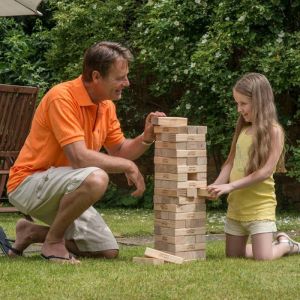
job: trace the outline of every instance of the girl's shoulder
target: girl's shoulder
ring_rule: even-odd
[[[274,139],[278,139],[282,141],[282,145],[284,143],[285,135],[284,130],[280,124],[278,123],[273,123],[271,129],[271,135],[273,138]]]

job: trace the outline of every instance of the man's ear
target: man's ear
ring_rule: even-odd
[[[95,70],[93,71],[92,72],[92,80],[93,82],[101,80],[102,78],[101,73],[100,75],[99,71]]]

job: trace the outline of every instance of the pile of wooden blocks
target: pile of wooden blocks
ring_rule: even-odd
[[[135,258],[134,261],[139,262],[146,262],[157,264],[166,261],[178,263],[200,259],[206,259],[205,249],[206,243],[205,239],[206,207],[205,203],[207,180],[207,171],[206,136],[207,128],[204,126],[187,126],[187,118],[158,117],[152,119],[156,135],[154,165],[155,163],[154,212],[155,216],[154,227],[154,249],[146,248],[145,257],[151,257],[150,259],[142,258]]]

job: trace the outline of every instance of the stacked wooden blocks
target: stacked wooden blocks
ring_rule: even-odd
[[[156,135],[154,165],[155,163],[155,178],[154,201],[155,218],[154,225],[155,243],[153,248],[182,258],[186,261],[200,259],[205,259],[205,231],[206,209],[205,201],[207,181],[207,173],[206,136],[207,128],[204,126],[188,126],[186,118],[157,117],[152,119]]]

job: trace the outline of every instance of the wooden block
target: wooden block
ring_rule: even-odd
[[[151,118],[151,123],[154,125],[165,126],[170,127],[187,126],[188,119],[187,118],[175,117],[157,117],[155,116]]]
[[[172,197],[163,195],[159,195],[155,194],[153,197],[153,200],[154,204],[175,204],[179,205],[188,204],[196,204],[198,205],[204,210],[206,206],[204,198],[200,197],[192,198],[194,197]]]
[[[156,219],[169,220],[169,212],[167,211],[154,211],[154,215]]]
[[[186,163],[188,165],[207,165],[207,157],[188,157]]]
[[[162,157],[174,157],[178,158],[183,157],[206,157],[207,153],[206,150],[186,150],[168,149],[155,149],[155,156]]]
[[[187,175],[189,181],[200,181],[205,180],[207,179],[207,175],[206,170],[205,172],[189,173],[188,176]]]
[[[161,259],[163,260],[171,263],[182,264],[184,260],[182,257],[178,257],[158,250],[147,247],[144,254],[146,257],[150,257],[154,258]]]
[[[165,241],[160,241],[154,240],[154,248],[157,250],[167,252],[169,251],[168,243],[164,242]]]
[[[205,227],[206,221],[206,217],[202,217],[201,219],[186,219],[185,222],[185,226],[186,228],[190,228]],[[179,227],[177,228],[182,228],[180,227]]]
[[[180,213],[168,212],[168,219],[171,220],[185,220],[185,221],[189,220],[205,218],[206,216],[206,212],[204,211],[200,212],[194,212]],[[190,227],[192,227],[191,225]]]
[[[155,148],[158,149],[171,149],[184,150],[188,149],[187,147],[187,143],[192,143],[192,142],[172,142],[156,141],[155,144]],[[202,143],[204,142],[200,142],[198,143]],[[198,148],[196,148],[194,149],[198,149]],[[200,147],[199,149],[200,150]]]
[[[183,148],[181,149],[194,150],[205,150],[206,148],[206,142],[192,141],[188,141],[187,143],[186,141],[185,148]],[[176,149],[180,149],[181,148],[176,148]],[[162,142],[160,143],[165,143],[163,142]]]
[[[196,251],[192,251],[176,252],[176,255],[185,259],[185,263],[187,261],[200,260],[198,259],[204,260],[206,257],[206,251],[204,250],[198,250]]]
[[[190,228],[173,228],[160,226],[155,224],[154,228],[158,235],[175,236],[189,235],[204,236],[205,239],[206,228],[204,226],[200,227]],[[207,239],[203,240],[206,241],[206,240]]]
[[[188,126],[173,127],[161,126],[154,126],[154,133],[171,133],[175,134],[180,133],[184,133],[184,134],[188,133]]]
[[[191,166],[185,165],[171,165],[159,164],[155,164],[155,172],[162,173],[170,173],[174,174],[183,173],[193,173],[206,172],[207,168],[207,166],[205,165],[189,165]]]
[[[155,225],[158,226],[172,228],[185,228],[186,226],[186,220],[165,220],[156,218],[155,221]]]
[[[159,188],[155,187],[154,190],[154,195],[168,196],[171,197],[186,197],[187,195],[187,189],[173,189]]]
[[[203,134],[182,134],[164,133],[160,133],[156,134],[156,141],[175,142],[181,142],[196,141],[205,142],[206,140],[206,136]]]
[[[180,181],[162,180],[156,180],[154,182],[155,184],[155,188],[172,189],[181,189],[194,188],[198,188],[207,186],[207,182],[206,180],[198,181]]]
[[[203,235],[200,234],[195,236],[196,240],[196,243],[205,243],[206,241],[206,236],[202,234]]]
[[[173,244],[179,245],[184,244],[182,245],[189,244],[195,244],[196,242],[196,237],[195,235],[187,236],[181,235],[183,236],[173,236],[159,235],[155,235],[154,240],[160,242],[166,242],[169,244],[175,245]]]
[[[197,196],[197,189],[195,188],[188,188],[187,191],[187,197],[189,197],[196,198]]]
[[[197,195],[200,197],[210,197],[210,195],[205,187],[201,187],[203,188],[198,188],[197,191]]]
[[[168,244],[168,251],[175,252],[187,251],[196,250],[205,250],[206,248],[206,243],[192,243],[190,244]]]
[[[141,264],[145,264],[158,265],[164,264],[164,260],[162,259],[146,257],[133,257],[133,262]]]
[[[155,180],[162,180],[179,181],[187,181],[188,179],[188,174],[181,173],[177,174],[167,173],[161,173],[155,172]]]
[[[175,204],[158,204],[154,203],[154,210],[157,211],[179,212],[195,212],[203,210],[205,210],[205,206],[201,204],[185,204],[181,205]]]
[[[191,134],[206,134],[207,132],[207,127],[205,126],[188,126],[188,133]]]
[[[154,164],[158,164],[175,165],[187,165],[187,158],[175,158],[161,157],[155,156],[154,159]]]

